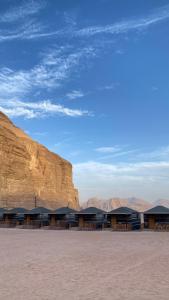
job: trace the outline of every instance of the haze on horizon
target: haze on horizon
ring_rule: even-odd
[[[79,190],[82,201],[95,196],[102,198],[121,197],[125,198],[133,196],[147,200],[154,201],[160,198],[169,199],[169,143],[168,139],[169,133],[169,55],[169,0],[133,1],[114,0],[72,1],[60,0],[56,1],[38,0],[0,0],[0,110],[9,116],[17,126],[22,128],[34,139],[73,163],[75,184]]]

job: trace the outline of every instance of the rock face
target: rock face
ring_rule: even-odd
[[[138,211],[142,212],[152,207],[153,205],[150,203],[144,200],[136,198],[128,198],[124,199],[120,198],[112,198],[107,200],[103,200],[96,198],[92,198],[87,201],[88,202],[83,203],[83,208],[94,206],[98,208],[102,209],[106,211],[110,211],[119,207],[124,206],[134,209]]]
[[[59,156],[51,152],[43,146],[34,141],[20,129],[14,126],[7,116],[0,112],[0,207],[14,207],[21,206],[29,209],[35,207],[35,205],[40,206],[45,206],[53,209],[59,207],[68,205],[73,208],[79,208],[78,193],[73,184],[72,179],[72,165],[67,161],[63,159]]]

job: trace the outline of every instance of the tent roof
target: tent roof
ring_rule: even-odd
[[[22,207],[18,207],[16,208],[10,209],[9,211],[5,211],[9,214],[24,214],[28,212],[28,210]]]
[[[108,213],[109,214],[114,214],[121,215],[119,214],[126,215],[131,215],[132,213],[136,213],[138,212],[130,208],[126,207],[120,207],[118,208],[113,210]]]
[[[144,214],[169,214],[169,208],[162,206],[156,206],[144,212]]]
[[[29,214],[36,214],[34,215],[39,214],[48,214],[52,211],[44,207],[37,207],[35,208],[34,208],[26,213]]]
[[[7,211],[5,208],[0,208],[0,213],[3,213]]]
[[[6,213],[7,210],[4,208],[0,208],[0,216],[3,217],[4,213]]]
[[[106,214],[106,212],[102,210],[95,207],[89,207],[87,208],[82,210],[76,213],[79,214],[91,214],[95,215],[100,214]]]
[[[63,207],[59,208],[51,212],[51,214],[65,215],[68,214],[72,213],[76,213],[77,211],[68,207]]]

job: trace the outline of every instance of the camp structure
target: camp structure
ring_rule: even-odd
[[[12,227],[19,226],[24,224],[25,216],[25,215],[28,211],[25,208],[21,207],[16,207],[18,208],[14,208],[9,210],[5,210],[4,215],[4,227]]]
[[[118,208],[113,210],[107,213],[107,223],[112,230],[122,231],[126,231],[140,229],[140,217],[138,212],[130,208],[126,207],[120,207]]]
[[[51,229],[68,229],[72,227],[74,227],[78,225],[76,211],[75,210],[68,207],[62,207],[55,210],[50,213],[49,214],[49,224]]]
[[[44,207],[37,207],[29,211],[24,215],[26,216],[25,219],[24,228],[39,228],[43,226],[48,226],[49,224],[49,213],[52,211]]]
[[[0,227],[4,227],[5,221],[5,215],[6,209],[4,208],[0,208]]]
[[[87,208],[82,210],[76,213],[76,214],[78,218],[78,226],[79,230],[99,230],[103,229],[106,222],[106,212],[102,210],[95,207],[89,207]]]
[[[156,206],[144,212],[144,216],[145,226],[146,229],[155,230],[169,231],[169,208],[162,206]]]

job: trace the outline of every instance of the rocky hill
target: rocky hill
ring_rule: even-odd
[[[11,207],[22,206],[28,208],[32,208],[36,205],[40,206],[42,205],[53,209],[62,206],[68,205],[73,208],[79,208],[78,193],[73,184],[72,179],[72,166],[70,163],[59,156],[49,151],[48,149],[34,141],[25,133],[14,125],[7,116],[0,112],[0,207]]]
[[[106,211],[111,211],[111,210],[119,207],[124,206],[134,209],[141,212],[146,210],[153,206],[152,203],[150,203],[144,200],[136,198],[128,198],[124,199],[120,198],[113,198],[106,200],[95,198],[91,198],[86,202],[82,204],[83,209],[84,208],[92,206],[102,209]]]
[[[160,199],[156,201],[155,204],[156,205],[161,205],[169,208],[169,200],[165,199]]]

